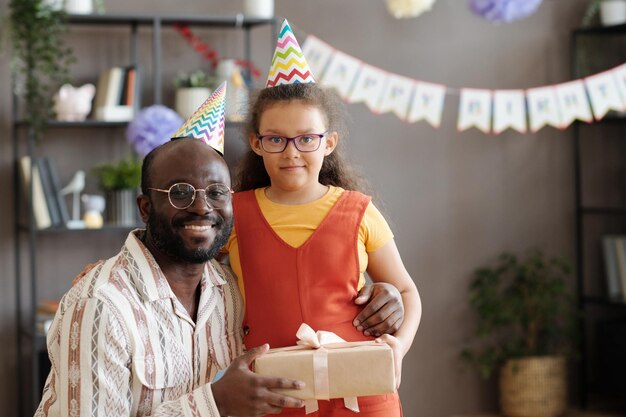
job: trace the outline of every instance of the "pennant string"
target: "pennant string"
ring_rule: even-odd
[[[411,123],[424,119],[439,128],[444,97],[459,96],[462,104],[459,108],[458,128],[463,131],[473,126],[487,133],[492,132],[498,134],[509,128],[526,134],[528,125],[533,133],[546,125],[564,129],[577,120],[589,123],[602,118],[611,110],[621,113],[626,112],[626,63],[606,71],[577,80],[535,88],[502,90],[455,88],[405,77],[373,66],[349,55],[292,25],[291,29],[303,34],[300,39],[305,39],[303,49],[316,77],[322,86],[336,89],[339,95],[349,103],[363,102],[375,114],[394,112],[401,120]]]

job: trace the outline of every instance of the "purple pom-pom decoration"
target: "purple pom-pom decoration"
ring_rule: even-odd
[[[470,0],[470,9],[476,14],[494,23],[510,22],[522,19],[534,13],[539,7],[543,0]]]
[[[141,110],[134,119],[127,127],[126,134],[127,139],[137,154],[143,157],[156,147],[168,141],[183,123],[183,121],[175,111],[163,105],[153,105]]]

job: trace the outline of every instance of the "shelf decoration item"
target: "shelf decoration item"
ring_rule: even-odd
[[[102,215],[105,209],[105,200],[103,196],[99,195],[91,195],[83,194],[81,198],[84,210],[83,219],[85,228],[90,229],[97,229],[102,228],[104,221]]]
[[[152,105],[141,110],[129,125],[126,130],[126,137],[136,153],[142,157],[148,154],[151,150],[168,141],[183,122],[177,112],[163,105]]]
[[[57,120],[64,121],[84,121],[91,110],[91,104],[95,94],[95,86],[92,84],[86,84],[77,88],[69,84],[64,84],[54,97],[54,108]]]
[[[268,19],[272,18],[274,15],[274,0],[244,0],[243,12],[246,17]]]
[[[65,9],[67,13],[72,14],[92,14],[94,11],[94,0],[65,0]]]
[[[177,32],[181,35],[194,50],[197,53],[205,60],[209,62],[212,68],[216,68],[219,60],[217,51],[193,33],[189,25],[177,24],[173,26]],[[240,68],[245,69],[251,75],[256,78],[261,76],[260,70],[249,60],[244,60],[240,59],[236,61]]]
[[[189,118],[195,111],[209,96],[218,83],[214,74],[202,70],[198,70],[191,73],[179,72],[174,81],[174,86],[176,90],[175,99],[175,111],[184,119]]]
[[[70,194],[72,195],[72,210],[71,219],[66,224],[67,228],[76,229],[84,228],[84,222],[80,218],[80,194],[85,187],[85,172],[81,170],[78,170],[67,185],[59,192],[63,196]]]
[[[10,28],[9,32],[13,51],[11,68],[16,81],[14,85],[14,93],[23,100],[24,109],[23,116],[25,121],[31,129],[33,137],[37,142],[40,138],[41,133],[47,122],[53,115],[52,106],[52,94],[63,84],[68,82],[69,66],[75,60],[71,49],[65,45],[62,35],[66,32],[66,13],[61,9],[56,8],[54,4],[40,0],[25,1],[21,0],[11,0],[9,4],[10,16]]]
[[[600,21],[603,26],[609,26],[618,25],[626,23],[626,0],[600,0],[599,8],[600,14]]]
[[[386,0],[387,9],[392,16],[398,19],[416,17],[425,12],[430,10],[435,2],[435,0]]]
[[[539,7],[543,0],[470,0],[470,9],[476,14],[494,23],[508,23],[525,18],[533,14]]]
[[[130,158],[107,164],[100,165],[94,168],[93,172],[97,176],[100,188],[105,191],[105,219],[108,224],[120,226],[131,227],[137,225],[138,221],[137,216],[136,199],[141,179],[141,169],[142,161],[131,156]]]
[[[574,327],[576,316],[573,297],[568,292],[568,282],[571,276],[571,267],[568,261],[560,258],[547,258],[542,251],[535,249],[522,258],[510,253],[503,253],[496,264],[477,269],[470,287],[470,305],[477,315],[476,340],[461,352],[461,357],[476,368],[485,379],[500,370],[500,400],[504,416],[527,417],[556,417],[562,415],[566,407],[566,388],[565,355],[572,352],[574,341]]]
[[[222,82],[211,95],[196,111],[171,137],[176,138],[192,137],[196,139],[201,140],[216,150],[223,155],[224,151],[225,106],[226,88],[228,83]]]
[[[538,9],[543,0],[470,0],[470,9],[476,14],[488,20],[493,23],[508,23],[528,17]]]
[[[218,82],[228,81],[228,86],[225,104],[225,117],[227,121],[239,122],[244,120],[247,112],[247,107],[249,95],[248,90],[242,75],[240,68],[235,59],[224,59],[219,61],[215,73]]]

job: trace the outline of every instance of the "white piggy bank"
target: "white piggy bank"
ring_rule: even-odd
[[[64,121],[84,121],[91,110],[91,106],[92,100],[95,94],[95,86],[91,84],[86,84],[78,88],[73,87],[69,84],[64,84],[54,97],[54,109],[56,113],[57,120]]]

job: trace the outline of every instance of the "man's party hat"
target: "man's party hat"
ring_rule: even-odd
[[[223,155],[224,151],[225,106],[226,84],[224,81],[178,130],[172,137],[174,138],[191,137],[203,141]]]
[[[279,33],[276,47],[268,77],[266,88],[272,87],[285,84],[306,83],[315,83],[315,80],[296,38],[286,18],[283,22]]]

